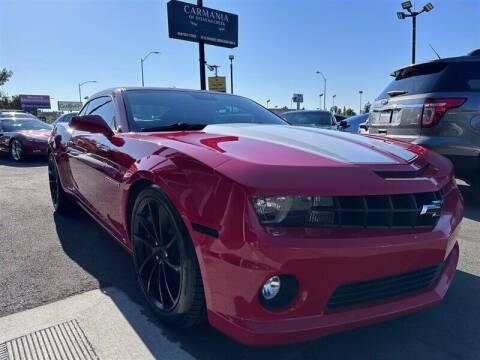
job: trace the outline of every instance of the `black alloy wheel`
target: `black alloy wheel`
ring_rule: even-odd
[[[190,327],[204,320],[205,304],[202,281],[193,245],[181,218],[171,202],[158,186],[152,185],[141,192],[137,198],[131,216],[131,234],[134,263],[140,286],[148,302],[160,318],[181,327]]]
[[[59,213],[66,212],[71,208],[72,204],[71,200],[67,196],[63,190],[60,180],[54,156],[51,152],[48,157],[48,172],[50,192],[52,201],[55,211]]]

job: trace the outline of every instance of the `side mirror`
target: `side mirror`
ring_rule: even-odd
[[[363,123],[359,125],[359,128],[363,129],[367,131],[368,131],[368,125],[365,123]]]
[[[85,115],[83,116],[76,116],[71,119],[69,123],[69,126],[76,130],[89,132],[92,133],[100,133],[106,136],[106,137],[110,137],[114,135],[113,131],[108,125],[102,117],[98,115]]]
[[[340,121],[338,126],[344,129],[348,128],[349,126],[347,121],[346,120],[342,120]]]

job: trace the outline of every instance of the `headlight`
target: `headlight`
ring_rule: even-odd
[[[308,226],[331,225],[335,224],[335,214],[334,201],[332,197],[316,196],[259,196],[253,198],[254,207],[258,216],[260,223],[264,225],[293,227],[298,226]]]

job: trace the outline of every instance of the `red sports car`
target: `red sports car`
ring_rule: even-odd
[[[35,155],[46,156],[48,147],[48,139],[52,130],[52,126],[39,120],[34,116],[26,113],[13,111],[0,111],[0,152],[9,153],[14,160],[19,161],[23,160],[26,156]]]
[[[65,211],[74,201],[92,216],[132,255],[141,289],[159,318],[182,327],[191,327],[207,319],[216,328],[244,344],[263,346],[301,341],[395,317],[439,303],[452,283],[459,255],[455,234],[463,214],[463,201],[456,184],[451,163],[441,156],[409,143],[326,130],[290,126],[277,116],[247,98],[225,94],[187,90],[148,88],[117,88],[95,94],[67,127],[57,127],[49,139],[49,169],[50,187],[55,211]]]

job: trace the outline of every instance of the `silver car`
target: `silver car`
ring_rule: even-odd
[[[336,130],[343,130],[347,125],[345,119],[338,123],[336,122],[335,118],[331,112],[323,110],[299,110],[297,111],[291,111],[283,113],[281,116],[285,119],[292,125],[298,126],[313,127],[325,129]]]
[[[480,200],[480,49],[465,56],[437,60],[408,66],[395,71],[391,75],[395,78],[379,96],[372,106],[369,118],[369,133],[409,141],[435,151],[449,158],[453,162],[457,177],[463,179],[472,185],[475,196]]]

